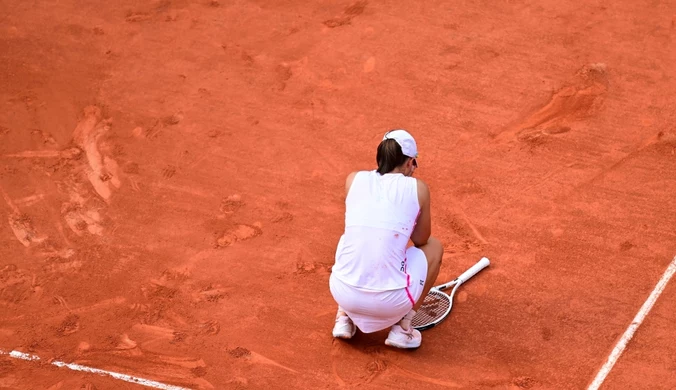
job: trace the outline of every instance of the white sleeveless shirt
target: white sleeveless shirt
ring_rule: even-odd
[[[332,273],[345,284],[369,290],[382,291],[400,289],[409,286],[409,277],[406,271],[406,249],[420,211],[416,179],[399,173],[381,175],[376,171],[360,171],[355,176],[346,198],[345,231],[338,244]]]

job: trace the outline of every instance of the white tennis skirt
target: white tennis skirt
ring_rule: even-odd
[[[414,303],[420,299],[427,275],[427,260],[423,251],[415,247],[408,247],[406,268],[410,278],[409,287],[401,289],[384,291],[377,291],[364,289],[345,284],[332,274],[329,283],[331,292],[335,300],[363,333],[371,333],[388,328],[400,321],[412,308]]]

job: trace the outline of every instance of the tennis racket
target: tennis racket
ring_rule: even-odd
[[[449,314],[452,308],[453,300],[455,294],[457,290],[461,285],[490,264],[489,258],[484,257],[483,258],[453,281],[432,287],[425,298],[423,303],[412,320],[411,325],[416,329],[421,331],[432,328],[442,322]],[[449,296],[441,291],[454,286]]]

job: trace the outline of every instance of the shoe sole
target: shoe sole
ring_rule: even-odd
[[[332,333],[332,334],[334,338],[349,339],[353,337],[356,333],[356,327],[353,332],[351,334],[349,333]]]
[[[349,339],[353,337],[353,335],[344,333],[342,334],[333,334],[333,337],[338,338],[345,339]]]
[[[409,346],[393,342],[388,339],[385,342],[386,345],[402,349],[415,349],[419,348],[421,344],[419,344],[416,346]]]

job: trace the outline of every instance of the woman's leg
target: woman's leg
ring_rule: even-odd
[[[429,291],[435,284],[439,272],[443,254],[443,247],[440,241],[434,237],[430,237],[425,245],[418,247],[420,249],[424,252],[427,262],[427,274],[426,279],[421,296],[417,301],[413,307],[413,311],[417,311],[420,307]]]
[[[353,337],[356,332],[356,327],[343,308],[339,304],[336,316],[334,326],[332,333],[334,337],[346,339]],[[331,292],[334,297],[334,300],[339,301],[341,296],[347,296],[348,292],[340,284],[340,282],[336,281],[333,275],[331,275],[329,283]]]
[[[393,325],[384,344],[400,348],[416,348],[420,346],[422,338],[421,334],[418,330],[411,328],[411,322],[417,310],[422,304],[426,295],[434,284],[438,275],[443,254],[443,247],[438,239],[431,237],[425,245],[418,247],[424,254],[427,265],[427,270],[425,282],[420,295],[413,299],[417,299],[413,307],[397,324]],[[422,281],[422,275],[415,275]],[[417,295],[418,289],[414,294]],[[422,270],[418,273],[422,274]]]

